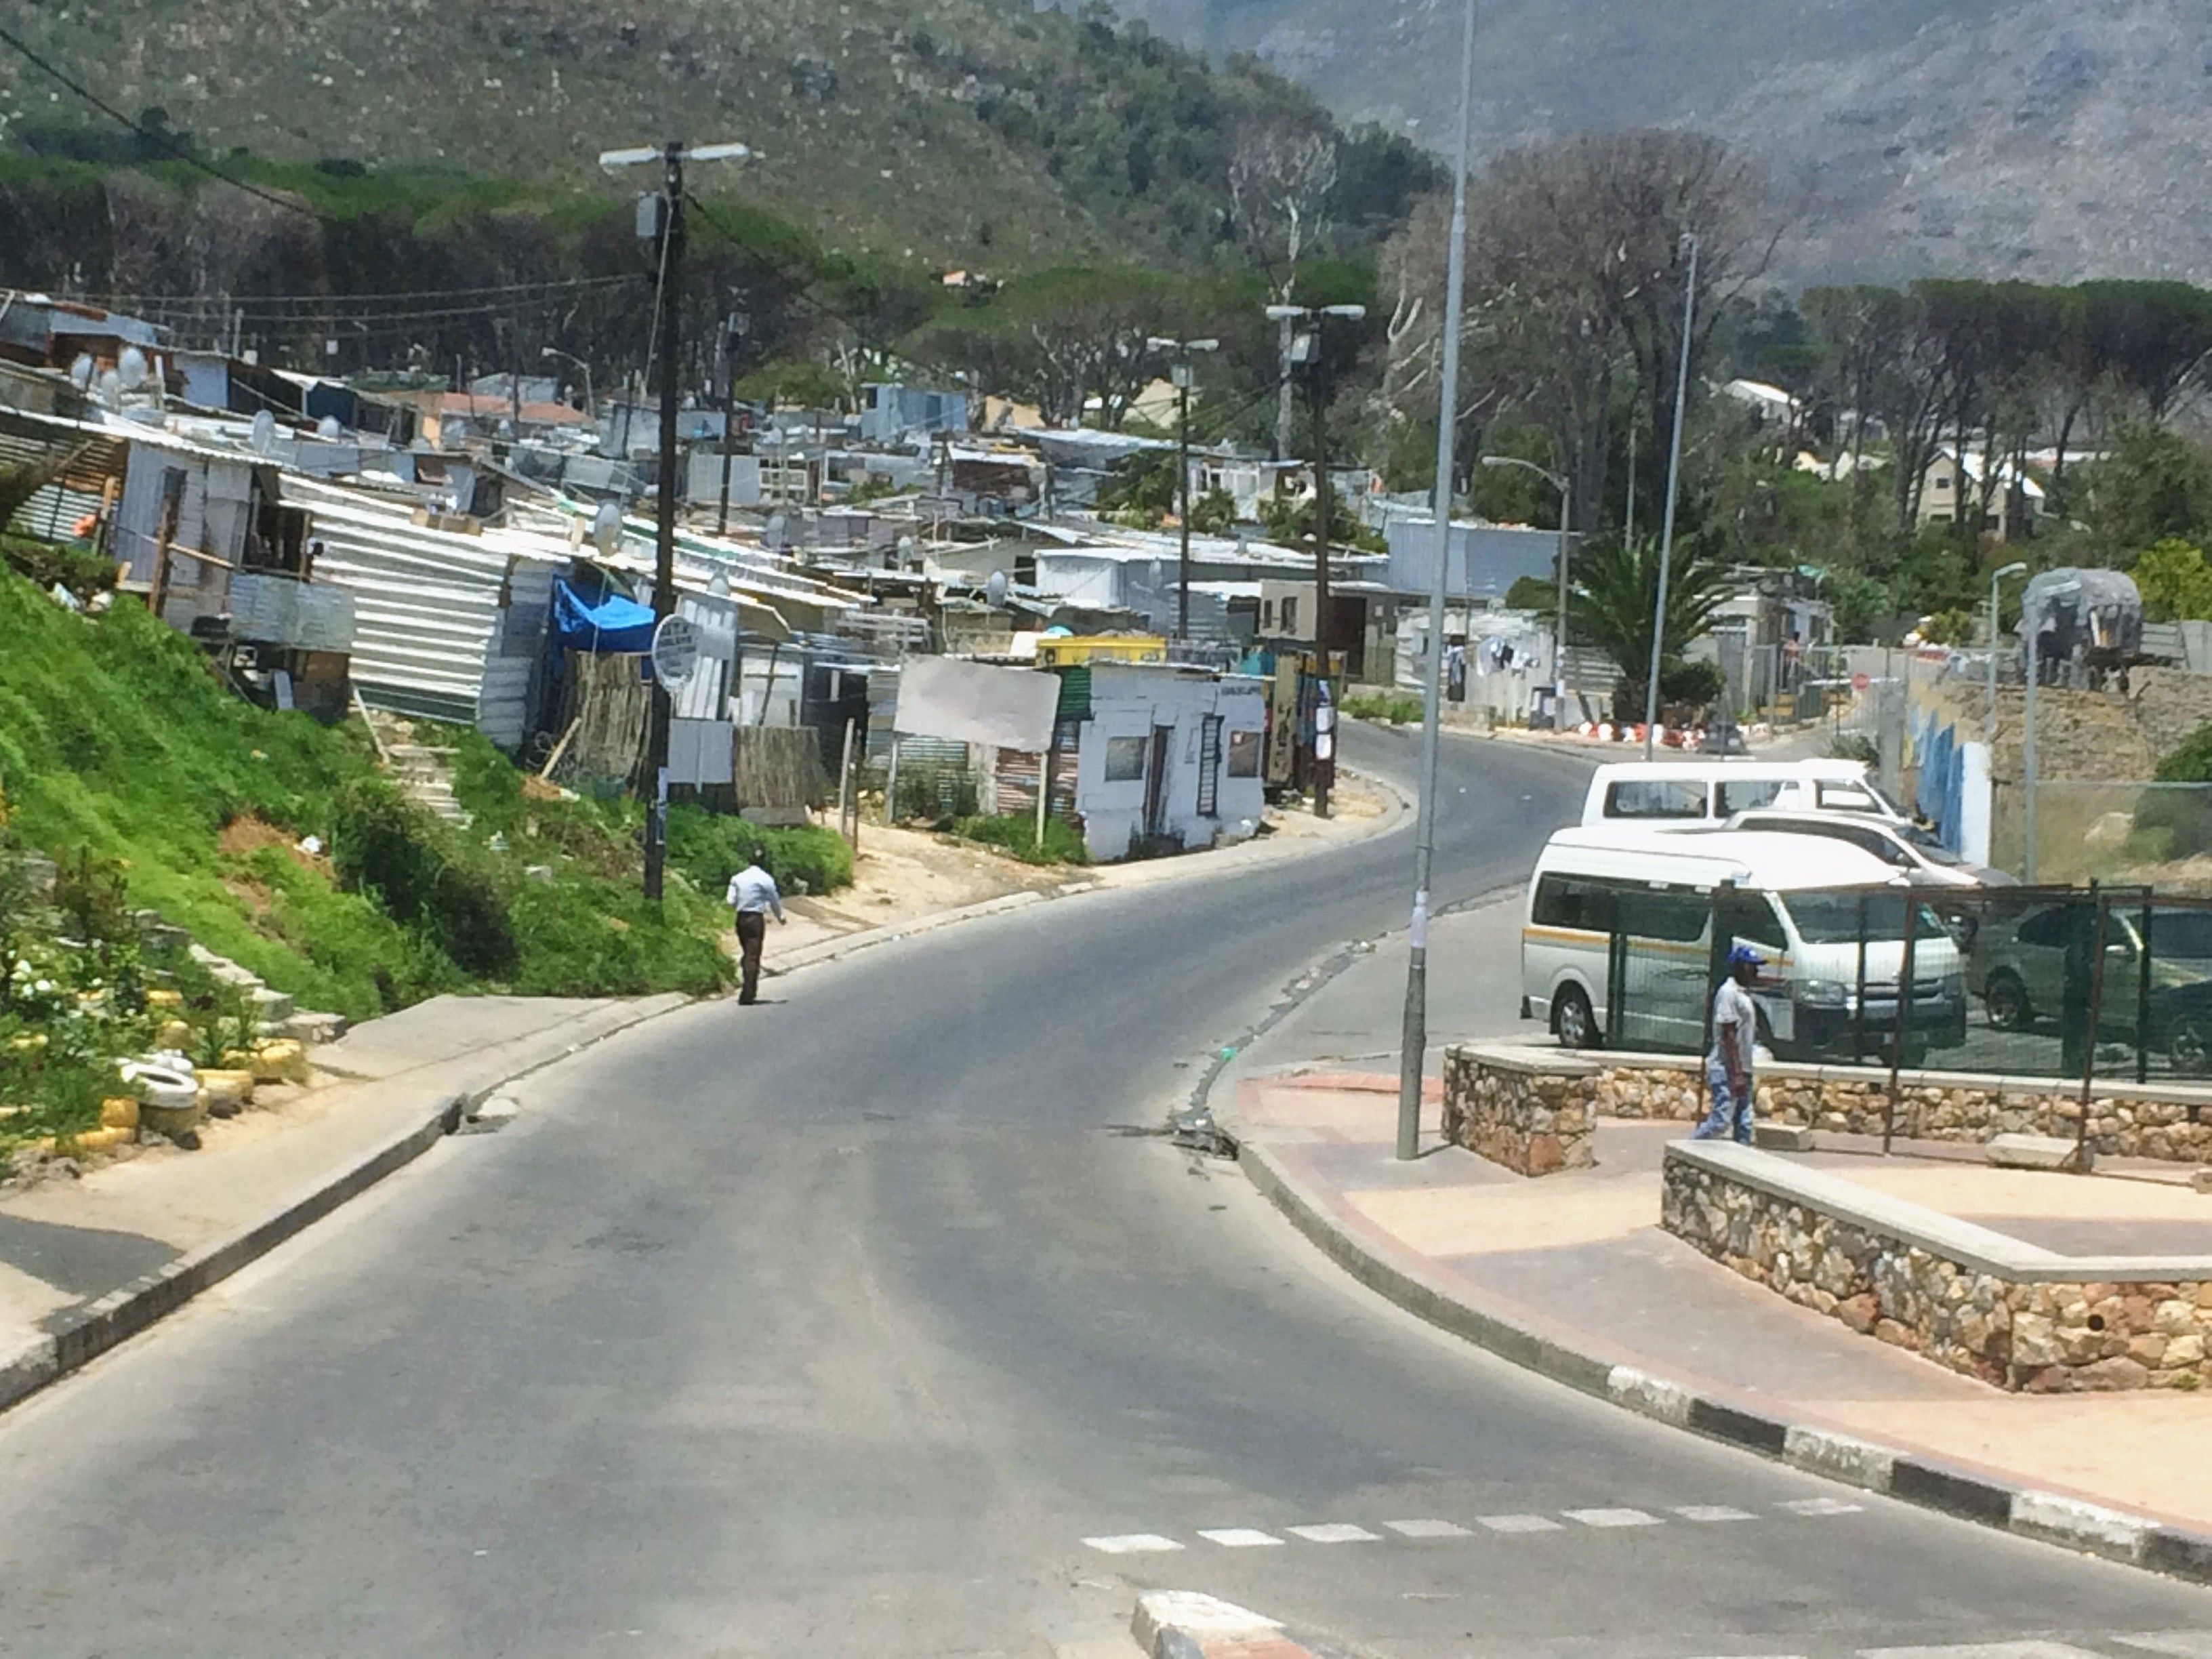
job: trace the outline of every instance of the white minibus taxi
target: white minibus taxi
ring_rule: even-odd
[[[1913,987],[1906,1026],[1905,1057],[1966,1042],[1966,1001],[1960,952],[1938,915],[1884,862],[1853,847],[1792,835],[1731,830],[1678,839],[1617,827],[1561,830],[1550,840],[1529,884],[1522,933],[1523,1018],[1542,1020],[1565,1047],[1693,1050],[1701,1045],[1716,961],[1738,943],[1752,945],[1767,960],[1753,990],[1763,1044],[1779,1059],[1848,1055],[1856,1037],[1869,1057],[1895,1044],[1908,902],[1913,906]],[[1715,893],[1726,884],[1743,890],[1722,896],[1723,940],[1715,948]]]
[[[1598,768],[1586,797],[1581,822],[1588,827],[1615,823],[1722,823],[1747,810],[1864,813],[1900,823],[1908,821],[1881,793],[1862,763],[1831,759],[1778,762],[1724,760],[1612,763]]]

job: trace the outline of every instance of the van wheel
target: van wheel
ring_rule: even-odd
[[[2032,1029],[2034,1015],[2022,981],[2009,970],[2001,969],[1992,975],[1985,989],[1985,1007],[1990,1024],[1999,1030],[2020,1031]]]
[[[1563,988],[1556,997],[1553,1021],[1553,1032],[1564,1048],[1580,1049],[1601,1047],[1601,1040],[1588,997],[1577,988],[1571,985]]]

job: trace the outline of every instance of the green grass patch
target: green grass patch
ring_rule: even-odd
[[[1400,693],[1361,694],[1347,698],[1342,705],[1342,711],[1347,717],[1396,724],[1420,724],[1424,717],[1423,702],[1419,697]]]
[[[766,866],[787,896],[801,890],[822,896],[850,885],[854,876],[852,848],[835,830],[816,826],[768,829],[684,804],[671,808],[668,830],[668,855],[671,866],[682,872],[701,893],[719,902],[731,876],[748,864],[753,847],[767,851]]]
[[[962,839],[988,846],[1023,862],[1036,865],[1068,864],[1083,866],[1091,860],[1082,836],[1073,825],[1056,817],[1047,817],[1042,843],[1037,840],[1036,823],[1033,815],[981,816],[957,818],[951,832]]]

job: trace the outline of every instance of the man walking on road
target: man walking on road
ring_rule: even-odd
[[[1751,947],[1739,945],[1729,957],[1728,975],[1716,992],[1713,1006],[1714,1045],[1706,1062],[1706,1081],[1712,1104],[1707,1115],[1692,1133],[1692,1139],[1717,1139],[1730,1133],[1738,1144],[1750,1145],[1753,1140],[1753,1061],[1756,1035],[1756,1012],[1747,988],[1753,981],[1764,959]]]
[[[735,911],[735,927],[740,947],[741,980],[738,1000],[741,1005],[755,1004],[768,915],[771,910],[780,926],[786,921],[777,884],[764,866],[767,855],[764,848],[756,847],[750,850],[749,865],[732,877],[725,899]]]

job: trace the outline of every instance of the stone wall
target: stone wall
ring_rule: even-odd
[[[1597,1066],[1560,1054],[1453,1047],[1444,1052],[1443,1134],[1447,1139],[1522,1176],[1532,1176],[1594,1165],[1593,1137],[1601,1073]]]
[[[2212,1272],[2185,1281],[2057,1282],[1995,1272],[1893,1236],[1863,1220],[1845,1218],[1669,1155],[1665,1171],[1662,1224],[1696,1248],[1743,1275],[1851,1328],[2003,1389],[2039,1393],[2165,1388],[2195,1389],[2204,1381],[2207,1343],[2212,1340]]]
[[[2042,688],[2038,696],[2038,757],[2039,775],[2051,781],[2139,781],[2150,777],[2157,763],[2212,717],[2212,675],[2151,666],[2131,671],[2129,691]],[[1939,711],[1939,720],[1956,726],[1961,736],[1980,740],[1988,707],[1987,691],[1979,679],[1965,675],[1920,690],[1915,701]],[[2018,782],[2023,773],[2024,688],[2014,684],[1999,686],[1992,775],[2000,782]]]
[[[1585,1102],[1600,1117],[1694,1122],[1705,1114],[1701,1073],[1679,1056],[1574,1054],[1540,1046],[1491,1045],[1449,1049],[1446,1069],[1447,1126],[1453,1122],[1453,1100],[1471,1100],[1486,1071],[1504,1068],[1521,1079],[1511,1090],[1542,1097],[1532,1078],[1550,1078],[1574,1086],[1556,1091],[1560,1098]],[[2045,1081],[1909,1070],[1900,1073],[1894,1132],[1901,1139],[1981,1144],[2001,1133],[2033,1133],[2074,1139],[2080,1129],[2079,1091]],[[2212,1089],[2107,1085],[2091,1104],[2090,1143],[2100,1156],[2135,1157],[2212,1164]],[[1842,1133],[1881,1134],[1887,1102],[1888,1073],[1883,1068],[1776,1065],[1761,1067],[1755,1080],[1759,1116],[1765,1121]]]

